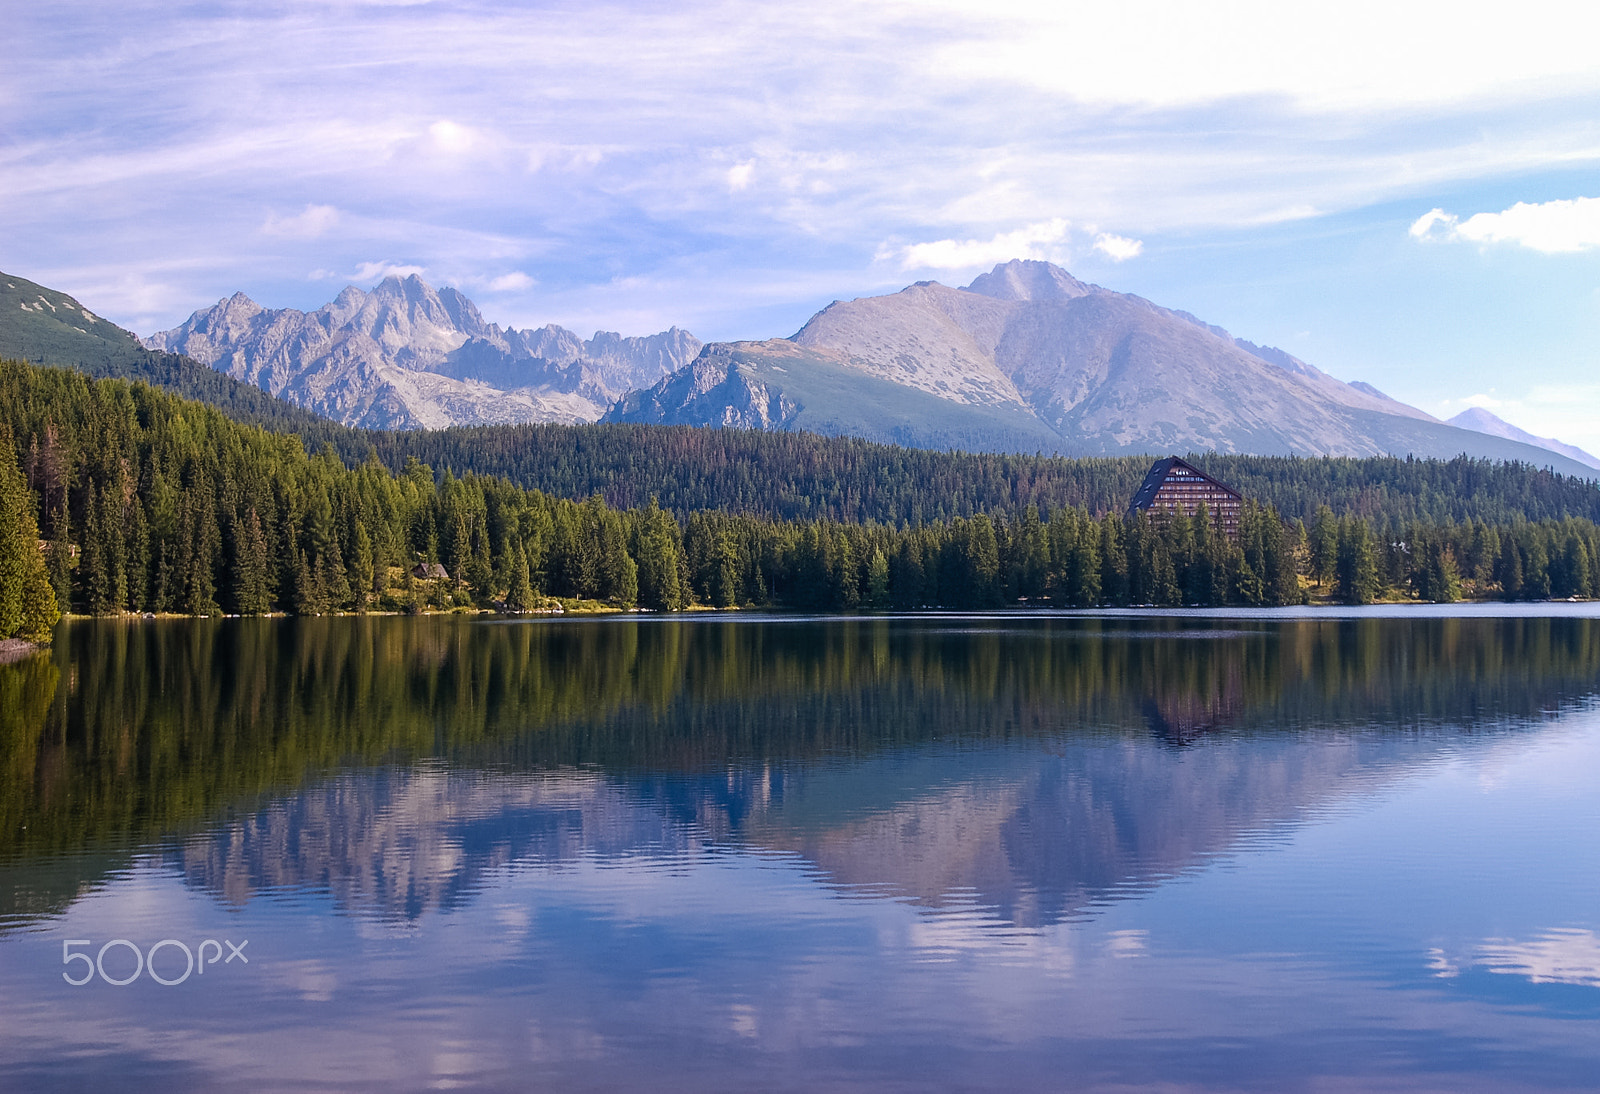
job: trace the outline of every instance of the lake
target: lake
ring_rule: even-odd
[[[204,1090],[1570,1090],[1600,1088],[1600,604],[1400,609],[822,618],[714,614],[529,621],[458,617],[70,622],[50,653],[0,670],[0,1089]]]

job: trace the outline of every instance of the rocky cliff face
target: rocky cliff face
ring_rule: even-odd
[[[352,425],[376,428],[437,428],[451,425],[543,421],[594,421],[623,393],[653,383],[694,359],[701,342],[678,328],[638,339],[601,331],[587,341],[556,325],[534,330],[506,330],[485,321],[471,300],[453,288],[436,290],[414,275],[384,280],[369,293],[350,285],[326,306],[309,313],[293,309],[267,309],[240,293],[194,315],[182,326],[144,339],[149,347],[188,355],[243,381]]]
[[[1283,351],[1234,338],[1225,330],[1144,299],[1083,283],[1049,262],[1015,261],[997,266],[962,289],[925,281],[889,295],[833,302],[788,340],[739,344],[743,370],[763,377],[767,401],[787,399],[794,409],[760,428],[807,428],[924,446],[1097,455],[1207,451],[1277,455],[1471,455],[1552,465],[1569,474],[1587,471],[1569,458],[1508,439],[1457,429],[1364,384],[1344,383]],[[690,383],[682,372],[614,407],[610,420],[733,424],[710,390]],[[914,406],[917,420],[906,421],[901,409]],[[811,357],[793,357],[795,345],[811,352]],[[707,346],[701,360],[722,351]]]

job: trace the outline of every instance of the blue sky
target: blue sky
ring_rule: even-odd
[[[709,340],[790,334],[830,299],[889,291],[928,277],[958,285],[1005,257],[1051,258],[1082,278],[1181,308],[1445,416],[1477,401],[1524,428],[1600,450],[1600,18],[1591,5],[1537,2],[1504,8],[1386,2],[1053,3],[855,2],[506,5],[462,3],[0,3],[12,48],[0,79],[0,268],[64,290],[144,335],[240,289],[267,306],[312,307],[399,268],[463,289],[497,322],[648,333],[676,323]]]

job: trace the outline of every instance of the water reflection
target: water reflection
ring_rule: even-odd
[[[922,620],[551,623],[483,624],[452,618],[73,624],[53,656],[0,668],[5,716],[0,725],[0,914],[13,924],[60,909],[143,847],[158,848],[196,886],[236,905],[270,889],[320,887],[350,909],[406,919],[453,906],[508,863],[550,863],[729,843],[803,857],[834,885],[908,898],[932,909],[975,899],[1020,926],[1048,923],[1206,861],[1237,841],[1479,739],[1590,698],[1600,679],[1600,621],[1578,618],[1255,620],[1047,618],[966,627]]]
[[[1278,618],[1237,613],[1226,618],[720,619],[488,624],[444,618],[71,625],[51,656],[0,668],[0,1084],[10,1089],[754,1089],[1585,1089],[1597,1073],[1600,828],[1600,621],[1586,618]],[[248,938],[252,960],[176,987],[63,984],[63,940]]]

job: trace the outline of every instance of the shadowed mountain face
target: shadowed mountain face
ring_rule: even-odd
[[[616,405],[607,420],[732,425],[770,429],[806,428],[943,448],[951,435],[970,438],[964,446],[995,451],[1046,451],[1078,456],[1195,451],[1273,455],[1472,455],[1553,465],[1566,473],[1587,474],[1589,470],[1560,454],[1451,427],[1364,384],[1344,384],[1283,351],[1235,339],[1224,330],[1134,296],[1087,285],[1049,263],[1014,261],[997,267],[961,290],[926,281],[886,296],[836,302],[815,315],[792,339],[737,345],[746,374],[780,371],[762,379],[764,403],[788,407],[784,415],[753,417],[740,412],[745,387],[728,368],[724,347],[707,347],[695,370],[716,372],[716,384],[685,385],[687,370]],[[889,423],[899,405],[916,406],[911,427]],[[826,398],[811,390],[826,375]],[[726,381],[734,388],[727,399],[715,388]],[[793,344],[813,353],[796,359]]]
[[[677,852],[710,841],[799,856],[840,886],[892,893],[931,907],[975,898],[1019,923],[1049,922],[1227,851],[1239,840],[1412,769],[1446,749],[1474,748],[1536,724],[1548,711],[1592,699],[1600,679],[1600,622],[1590,619],[1197,620],[1177,618],[479,624],[448,619],[355,619],[72,624],[52,656],[0,668],[0,916],[20,921],[52,911],[141,850],[157,850],[197,886],[235,903],[281,887],[320,887],[349,908],[408,919],[457,905],[510,865]]]
[[[291,309],[267,310],[240,293],[194,315],[180,327],[146,338],[148,346],[186,354],[219,370],[350,425],[374,428],[438,428],[452,425],[550,421],[594,421],[622,393],[652,383],[695,358],[700,341],[676,328],[649,337],[627,338],[604,331],[587,341],[553,324],[537,330],[505,330],[484,320],[472,302],[452,287],[437,291],[413,275],[387,278],[369,293],[350,285],[330,304],[309,313]]]

